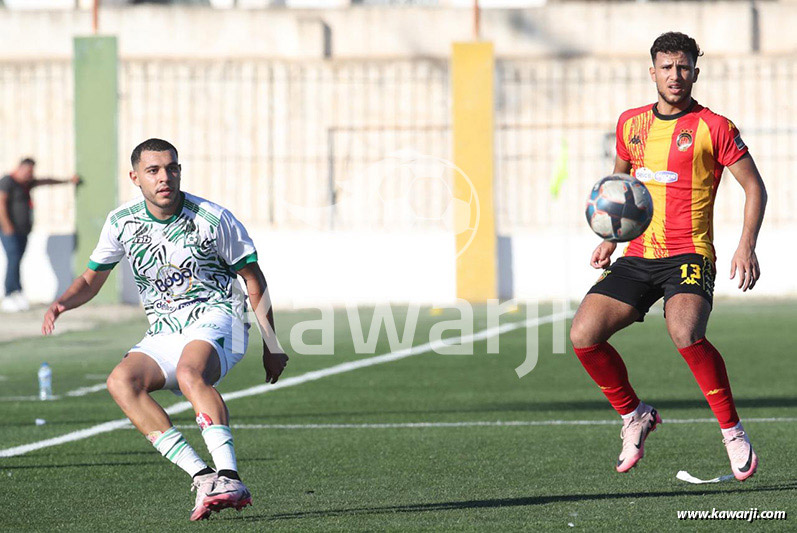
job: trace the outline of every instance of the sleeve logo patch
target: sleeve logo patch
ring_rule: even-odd
[[[734,138],[734,142],[738,150],[742,150],[747,147],[741,137],[740,133],[737,132],[737,133]]]

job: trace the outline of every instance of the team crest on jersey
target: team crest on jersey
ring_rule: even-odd
[[[693,142],[693,131],[686,129],[681,131],[676,138],[676,143],[678,150],[682,152],[688,150],[692,146]]]
[[[185,240],[185,245],[188,246],[196,246],[198,243],[198,235],[195,233],[191,233],[186,235]]]

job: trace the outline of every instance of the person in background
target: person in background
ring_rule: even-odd
[[[35,162],[32,158],[24,158],[14,170],[0,179],[0,237],[7,259],[5,282],[5,296],[0,305],[2,312],[15,312],[27,310],[30,306],[23,294],[20,279],[20,264],[27,245],[28,236],[32,228],[32,205],[30,191],[35,187],[70,183],[76,185],[80,182],[79,176],[75,175],[68,179],[36,178],[34,174]]]

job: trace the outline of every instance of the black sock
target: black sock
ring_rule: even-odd
[[[214,473],[213,469],[209,467],[206,467],[195,474],[194,474],[193,478],[195,478],[198,476],[200,476]]]
[[[221,476],[240,481],[240,478],[238,472],[234,470],[229,470],[223,469],[218,471],[218,475]]]

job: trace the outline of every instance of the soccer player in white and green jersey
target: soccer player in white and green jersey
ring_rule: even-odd
[[[86,271],[52,304],[44,316],[43,334],[53,333],[55,319],[63,312],[86,303],[97,294],[112,269],[125,255],[129,261],[151,327],[142,340],[131,348],[107,379],[108,391],[130,420],[159,452],[193,477],[192,489],[197,493],[190,520],[206,519],[214,511],[232,507],[239,510],[251,503],[251,494],[239,477],[226,405],[214,386],[244,355],[248,339],[245,298],[235,276],[241,275],[263,336],[263,361],[267,382],[276,383],[288,360],[276,339],[266,281],[257,262],[257,252],[245,228],[229,211],[218,205],[180,190],[181,171],[176,148],[165,140],[148,139],[132,151],[130,178],[144,196],[121,206],[108,215]],[[173,425],[167,413],[148,393],[165,388],[184,394],[195,409],[198,424],[214,464],[215,471],[206,464]]]

